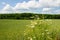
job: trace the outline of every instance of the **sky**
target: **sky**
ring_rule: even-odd
[[[50,14],[60,14],[60,0],[0,0],[0,13],[21,13],[26,12],[37,13]]]

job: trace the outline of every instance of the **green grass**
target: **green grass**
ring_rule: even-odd
[[[8,20],[2,19],[4,20],[0,19],[0,40],[56,40],[56,39],[58,35],[56,34],[59,34],[60,28],[60,20],[50,20],[52,19],[46,20],[48,19],[44,20]],[[33,24],[36,23],[38,24]],[[31,21],[32,21],[32,22],[31,23]],[[33,26],[35,27],[32,27]]]

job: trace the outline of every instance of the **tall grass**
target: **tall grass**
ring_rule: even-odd
[[[54,28],[50,29],[50,28],[53,23],[53,21],[52,20],[48,20],[42,19],[44,20],[39,20],[39,17],[38,19],[37,17],[38,20],[32,20],[31,23],[32,24],[26,25],[27,27],[25,31],[24,32],[24,40],[56,40],[56,36],[57,32]],[[49,23],[49,21],[50,21],[50,22]]]
[[[34,20],[29,20],[29,21],[27,20],[26,22],[25,20],[22,21],[22,20],[20,20],[19,21],[17,20],[15,21],[13,20],[13,21],[6,21],[6,20],[2,21],[0,20],[1,23],[0,23],[0,40],[59,40],[60,36],[59,35],[60,33],[59,32],[60,32],[60,29],[58,29],[59,27],[57,24],[59,24],[60,21],[57,21],[57,23],[55,23],[56,21],[52,20],[49,19],[49,20],[48,19],[43,19],[43,20],[41,20],[38,18],[38,20],[35,19]],[[4,28],[3,27],[4,26]],[[4,24],[3,23],[4,23]],[[55,23],[55,24],[54,23]],[[1,26],[2,26],[2,27]],[[8,26],[9,26],[9,27]],[[14,26],[14,27],[13,27]],[[58,26],[58,27],[57,26]],[[6,28],[7,27],[7,28]],[[5,30],[6,29],[6,30]]]

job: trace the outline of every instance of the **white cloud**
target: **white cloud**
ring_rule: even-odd
[[[13,7],[8,4],[5,4],[5,6],[0,12],[1,13],[13,13],[14,12]]]
[[[51,8],[43,8],[42,11],[51,11]]]
[[[31,10],[33,13],[32,7],[33,9],[36,8],[42,8],[42,10],[40,9],[42,12],[51,12],[53,6],[54,7],[60,7],[60,0],[41,0],[37,1],[35,0],[31,0],[27,2],[25,2],[25,1],[21,3],[16,3],[16,4],[13,8],[11,5],[7,4],[4,2],[1,3],[7,5],[1,10],[5,12],[6,11],[8,11],[13,12],[11,11],[16,12],[24,12],[20,10],[22,9],[23,11],[24,9]],[[58,12],[58,11],[57,10],[57,12]]]
[[[15,7],[13,8],[16,9],[28,9],[27,3],[25,1],[22,3],[17,3]]]
[[[43,6],[55,7],[60,6],[60,0],[39,0],[39,3]]]
[[[13,6],[12,8],[9,4],[5,4],[7,5],[1,10],[6,11],[12,11],[13,10]]]
[[[60,13],[60,8],[59,10],[55,10],[56,13]]]
[[[0,11],[0,13],[4,13],[2,14],[7,13],[12,13],[12,11]]]
[[[13,8],[16,9],[25,9],[34,8],[38,8],[39,6],[39,2],[37,2],[33,0],[32,0],[28,2],[25,2],[25,1],[21,3],[17,3],[15,7]]]
[[[17,3],[15,7],[13,8],[16,9],[24,9],[35,8],[48,7],[56,7],[60,6],[60,0],[41,0],[37,1],[35,0],[31,0],[27,2],[25,2],[25,1],[21,3]]]
[[[51,12],[52,8],[43,8],[41,12],[42,13],[47,14],[51,14]]]
[[[42,13],[49,14],[60,14],[60,9],[50,8],[43,8]]]

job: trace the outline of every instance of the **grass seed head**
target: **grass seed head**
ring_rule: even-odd
[[[31,28],[34,28],[36,26],[32,25]]]

